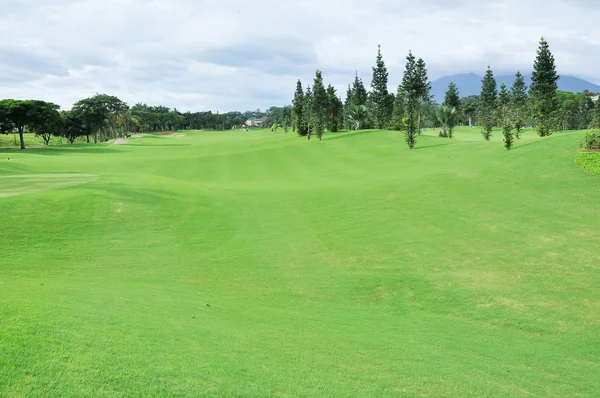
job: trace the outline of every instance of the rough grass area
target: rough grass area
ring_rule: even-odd
[[[23,151],[0,150],[0,176],[10,176],[12,189],[29,190],[32,176],[74,173],[99,176],[85,184],[0,197],[0,396],[177,396],[434,397],[597,396],[600,389],[600,190],[598,176],[584,172],[574,161],[585,132],[559,133],[543,139],[528,131],[510,152],[504,149],[500,132],[486,143],[477,129],[458,129],[453,140],[440,138],[431,130],[418,138],[416,150],[408,151],[402,133],[387,131],[364,131],[327,134],[322,142],[269,131],[186,132],[184,137],[149,136],[120,145],[67,145]]]
[[[577,163],[586,170],[596,174],[600,174],[600,151],[596,152],[582,152],[578,155],[577,159]]]
[[[20,143],[19,136],[11,134],[7,135],[3,134],[0,134],[0,148],[20,148]],[[39,146],[43,146],[44,142],[43,138],[27,132],[24,136],[25,145],[28,147]],[[49,145],[53,146],[58,145],[69,145],[68,141],[59,137],[52,137],[50,141]],[[81,137],[76,139],[75,143],[86,143],[86,137]]]

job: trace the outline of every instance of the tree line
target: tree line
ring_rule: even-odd
[[[341,128],[358,130],[371,128],[404,131],[409,148],[413,148],[423,127],[439,127],[441,137],[452,138],[454,129],[457,125],[479,125],[484,139],[489,141],[494,128],[501,128],[506,149],[510,149],[515,139],[519,139],[524,128],[535,127],[541,137],[546,137],[558,130],[582,129],[600,126],[600,101],[594,103],[589,92],[578,94],[558,91],[555,61],[547,41],[542,37],[540,41],[533,67],[532,82],[528,88],[521,73],[517,71],[515,83],[509,88],[502,82],[499,90],[492,71],[489,66],[482,81],[481,95],[461,98],[456,84],[450,83],[442,104],[437,105],[430,94],[431,84],[428,79],[426,63],[409,52],[401,81],[395,94],[388,92],[388,72],[379,47],[369,92],[357,74],[348,89],[343,105],[331,84],[324,90],[322,72],[317,70],[312,86],[303,87],[302,82],[298,80],[292,106],[293,117],[292,128],[301,136],[311,137],[313,132],[320,140],[324,129],[335,132]]]
[[[39,100],[20,100],[8,99],[0,100],[0,134],[18,134],[21,148],[25,150],[24,133],[34,133],[43,138],[44,144],[48,145],[52,137],[64,138],[71,144],[81,137],[87,142],[99,142],[126,136],[135,133],[169,131],[186,129],[191,130],[223,130],[241,127],[248,120],[266,117],[265,125],[269,126],[277,124],[287,129],[291,124],[291,107],[271,107],[265,111],[231,112],[222,114],[209,112],[183,112],[163,106],[151,106],[139,103],[131,107],[116,96],[99,94],[77,101],[70,110],[62,111],[57,104]]]

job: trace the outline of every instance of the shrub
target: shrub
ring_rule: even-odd
[[[581,167],[590,172],[600,175],[600,152],[581,152],[577,158],[577,162]]]
[[[600,133],[587,133],[583,140],[581,144],[581,148],[585,149],[600,150]]]

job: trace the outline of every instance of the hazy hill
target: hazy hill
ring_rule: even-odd
[[[454,82],[457,86],[459,91],[460,97],[464,97],[472,95],[476,95],[480,94],[482,77],[473,73],[467,73],[443,77],[432,82],[432,94],[438,103],[443,102],[444,96],[450,82]],[[570,91],[576,93],[582,92],[587,89],[593,92],[600,92],[600,85],[595,84],[576,77],[566,75],[560,77],[558,84],[559,90]],[[513,83],[515,79],[515,75],[497,76],[498,85],[503,81],[510,87]],[[524,75],[526,83],[529,87],[531,80],[531,74]]]

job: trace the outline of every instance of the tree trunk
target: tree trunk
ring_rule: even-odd
[[[20,149],[22,150],[26,149],[25,147],[23,131],[23,127],[19,127],[18,129],[20,141]]]
[[[417,127],[419,137],[421,134],[421,113],[419,110],[418,115],[418,124],[417,122],[418,126]]]
[[[99,132],[97,129],[95,132],[94,139],[94,140],[95,145],[98,141],[98,136]]]
[[[90,142],[90,136],[89,135],[90,134],[86,135],[88,145]],[[72,141],[71,143],[73,143]]]

